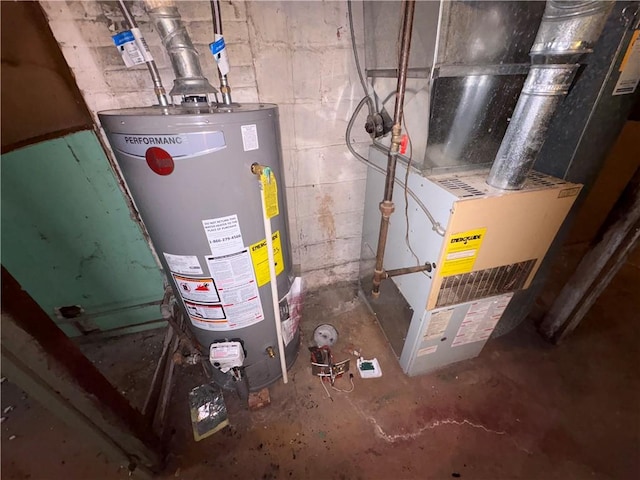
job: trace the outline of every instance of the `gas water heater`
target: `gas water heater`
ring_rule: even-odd
[[[208,353],[211,343],[235,340],[242,344],[243,369],[251,391],[256,391],[276,381],[281,375],[271,289],[259,185],[250,167],[254,162],[270,167],[280,187],[277,194],[281,213],[272,219],[272,239],[287,367],[293,365],[299,346],[298,316],[288,310],[293,282],[284,192],[277,105],[263,104],[225,105],[194,109],[184,106],[136,108],[101,112],[99,116],[127,184],[185,316],[203,351]]]

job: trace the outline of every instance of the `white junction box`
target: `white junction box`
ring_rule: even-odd
[[[416,170],[411,169],[408,179],[409,186],[445,231],[444,237],[437,233],[423,211],[410,196],[405,217],[405,194],[397,184],[394,194],[395,212],[391,217],[384,264],[386,270],[431,263],[433,271],[398,276],[383,281],[379,299],[372,299],[370,293],[380,220],[378,205],[383,197],[384,175],[369,169],[367,182],[361,262],[361,279],[364,292],[404,371],[409,375],[428,373],[449,364],[477,356],[496,326],[515,292],[529,287],[548,249],[581,189],[579,185],[532,171],[524,188],[517,191],[498,190],[486,184],[489,168],[425,176]],[[387,161],[387,154],[371,146],[369,160],[384,169]],[[398,162],[396,176],[404,180],[406,164]]]

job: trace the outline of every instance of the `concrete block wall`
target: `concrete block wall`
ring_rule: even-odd
[[[344,134],[350,116],[363,94],[358,78],[352,53],[346,2],[304,1],[245,2],[222,0],[223,27],[232,67],[230,75],[234,101],[278,103],[280,111],[287,200],[294,260],[311,288],[342,281],[352,281],[357,278],[366,171],[350,154],[344,144]],[[156,103],[146,66],[126,69],[111,39],[111,35],[123,29],[123,19],[115,1],[41,1],[51,28],[97,123],[96,112],[106,109],[140,106]],[[199,51],[204,72],[214,86],[218,84],[216,67],[207,47],[213,36],[209,1],[176,2],[194,44]],[[147,16],[142,1],[128,2],[157,63],[167,91],[173,85],[173,75],[168,58]],[[361,2],[354,2],[355,30],[362,60],[363,26]],[[353,140],[361,151],[365,152],[368,141],[361,118],[356,125]]]

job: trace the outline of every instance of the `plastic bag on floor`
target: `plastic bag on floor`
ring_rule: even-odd
[[[224,400],[222,390],[213,383],[198,386],[190,391],[189,396],[189,401],[192,425],[195,440],[198,441],[207,437],[217,432],[229,424],[226,406]]]

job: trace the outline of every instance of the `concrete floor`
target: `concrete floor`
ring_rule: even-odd
[[[577,330],[565,343],[556,348],[542,341],[529,322],[509,334],[488,343],[479,358],[452,366],[433,375],[411,378],[405,377],[368,309],[359,300],[353,287],[330,288],[307,295],[302,346],[288,385],[278,383],[271,388],[271,407],[249,413],[233,395],[226,395],[231,426],[198,444],[192,440],[185,393],[203,380],[197,367],[181,367],[171,410],[170,444],[172,451],[163,478],[315,479],[444,478],[497,479],[640,479],[640,344],[639,299],[640,267],[629,263],[622,269]],[[4,479],[43,478],[126,478],[126,472],[80,441],[77,435],[48,415],[29,399],[30,411],[21,413],[20,403],[2,427],[2,471]],[[340,331],[340,341],[334,350],[335,360],[349,357],[347,350],[355,346],[366,357],[378,357],[384,374],[381,378],[364,380],[355,375],[353,393],[332,392],[329,400],[318,379],[312,377],[306,349],[314,326],[330,321]],[[33,453],[45,447],[47,452],[34,464]],[[336,384],[344,389],[350,385],[343,379]],[[107,362],[106,370],[122,363]],[[8,442],[9,434],[18,435]],[[116,383],[118,375],[109,376]],[[3,409],[6,395],[3,387]]]

